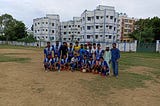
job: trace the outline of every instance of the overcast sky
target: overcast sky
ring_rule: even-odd
[[[88,10],[92,10],[96,8],[96,6],[101,5],[114,6],[117,12],[121,12],[126,13],[129,15],[127,16],[138,18],[144,18],[158,16],[160,17],[160,0],[0,0],[0,15],[4,14],[5,13],[11,14],[12,16],[18,20],[23,21],[26,25],[27,27],[31,27],[33,19],[36,18],[45,16],[47,14],[51,14],[51,13],[55,14],[59,14],[61,18],[61,21],[71,20],[74,16],[80,16],[83,11],[87,9]]]

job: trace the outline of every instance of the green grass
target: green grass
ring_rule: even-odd
[[[120,64],[120,69],[123,70],[128,68],[132,66],[143,66],[151,68],[160,69],[160,54],[158,53],[122,53],[121,56],[120,62],[119,66]]]
[[[99,76],[89,81],[87,80],[80,80],[80,85],[81,83],[84,87],[85,88],[94,93],[100,95],[106,95],[107,93],[111,93],[113,92],[108,92],[113,88],[118,90],[121,89],[133,89],[141,87],[146,87],[145,85],[145,81],[148,80],[150,80],[156,83],[159,83],[160,75],[160,54],[156,53],[121,53],[121,57],[119,65],[119,72],[120,74],[118,79],[114,78],[115,77],[110,77],[106,79]],[[149,74],[141,74],[128,72],[125,70],[132,67],[136,67],[138,66],[142,66],[154,69],[150,71]]]
[[[145,80],[152,80],[152,77],[151,76],[138,74],[126,72],[122,72],[118,79],[110,77],[111,78],[104,78],[100,76],[98,76],[95,78],[89,81],[87,80],[80,80],[80,82],[84,87],[88,87],[85,89],[88,89],[90,91],[95,93],[96,94],[101,95],[105,95],[110,92],[107,91],[110,91],[112,88],[120,90],[118,89],[132,89],[140,87],[146,87],[144,81]]]
[[[25,63],[30,61],[32,59],[28,58],[19,58],[12,56],[7,56],[6,54],[4,55],[5,54],[0,54],[0,62],[12,62]]]

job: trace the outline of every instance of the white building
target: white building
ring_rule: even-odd
[[[34,19],[33,21],[33,25],[34,37],[38,40],[50,41],[54,41],[59,40],[60,32],[60,19],[59,15],[53,14],[47,14],[46,17],[38,18]]]
[[[118,13],[116,12],[114,7],[109,6],[105,6],[99,5],[95,10],[91,11],[85,10],[81,15],[82,27],[82,31],[81,33],[85,42],[92,42],[90,41],[97,42],[112,42],[116,41],[117,37],[118,18]]]
[[[62,41],[72,42],[73,41],[81,41],[82,40],[81,31],[81,17],[74,17],[73,20],[68,21],[64,22],[61,22],[61,33]]]

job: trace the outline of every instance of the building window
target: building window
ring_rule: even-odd
[[[103,35],[100,35],[101,38]]]
[[[109,35],[109,39],[112,39],[112,35]]]
[[[64,35],[66,35],[66,32],[64,32]]]
[[[74,25],[71,26],[74,27]]]
[[[52,30],[52,33],[54,33],[54,30]]]
[[[113,16],[110,16],[110,19],[113,19]]]
[[[63,27],[66,28],[66,26]]]
[[[49,29],[46,29],[46,33],[48,30]]]
[[[78,25],[78,28],[80,28],[80,25]]]
[[[105,26],[108,28],[108,25]]]
[[[63,40],[66,40],[66,38],[63,38]]]
[[[44,31],[44,29],[41,30]]]
[[[71,32],[68,33],[71,34]]]
[[[35,30],[35,33],[37,33],[37,30]]]
[[[108,16],[107,14],[106,18],[110,17]]]
[[[101,16],[101,19],[103,19],[103,16]]]
[[[69,25],[69,29],[71,26],[72,25]]]
[[[39,22],[38,25],[40,24]]]
[[[105,36],[108,37],[108,35]]]
[[[96,19],[99,19],[99,16],[96,16]]]
[[[76,39],[79,41],[80,41],[80,38]]]
[[[115,18],[114,21],[115,22],[118,20]]]
[[[116,27],[114,27],[114,32],[116,29]]]
[[[38,31],[39,33],[39,30]]]
[[[87,30],[91,30],[91,26],[87,26]]]
[[[98,35],[95,35],[95,39],[98,39]]]
[[[91,21],[91,17],[87,17],[87,20],[90,21]]]
[[[48,24],[48,22],[45,23]]]
[[[90,39],[90,35],[87,35],[87,39]]]
[[[71,38],[68,38],[68,40],[71,40]]]
[[[109,29],[112,29],[112,26],[109,26]]]
[[[100,28],[103,28],[103,26],[100,26]]]
[[[98,27],[100,26],[96,25],[96,29],[100,28]]]
[[[52,26],[54,26],[54,23],[52,23]]]
[[[36,22],[35,25],[36,26],[37,26]]]
[[[41,23],[44,24],[44,22]]]
[[[48,38],[46,35],[46,40]]]
[[[80,32],[77,33],[80,34]]]

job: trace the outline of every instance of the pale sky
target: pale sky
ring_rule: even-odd
[[[80,16],[83,11],[87,9],[88,10],[93,10],[99,5],[101,5],[114,6],[117,12],[121,13],[128,13],[126,14],[130,17],[141,18],[153,17],[156,16],[160,17],[160,0],[0,0],[0,15],[7,13],[12,15],[12,16],[18,20],[23,21],[26,25],[26,26],[30,28],[32,24],[33,19],[36,18],[43,17],[47,14],[59,14],[60,16],[61,21],[65,21],[70,20],[75,16]]]

